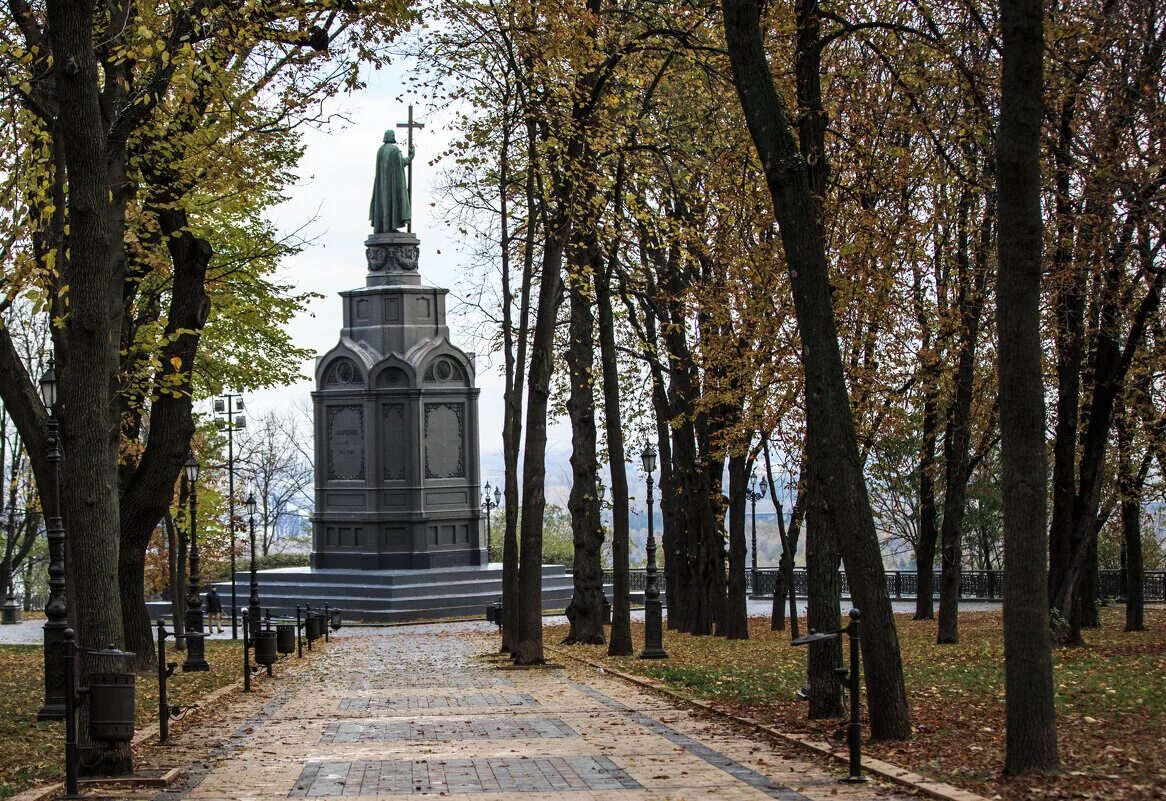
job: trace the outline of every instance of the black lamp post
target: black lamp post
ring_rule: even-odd
[[[653,475],[656,465],[657,453],[650,443],[641,454],[642,466],[646,476],[648,523],[646,580],[645,597],[645,645],[640,655],[641,659],[660,659],[668,656],[662,645],[662,608],[657,583],[656,546],[654,534],[653,491],[654,484]]]
[[[189,492],[190,539],[189,574],[187,592],[186,633],[198,635],[203,633],[203,614],[201,594],[200,560],[197,537],[197,482],[200,466],[191,453],[184,466]],[[183,672],[204,671],[209,670],[209,665],[205,658],[205,642],[203,636],[188,636],[186,640],[187,648],[186,658],[182,666]]]
[[[66,715],[66,650],[64,645],[68,611],[65,580],[66,536],[60,511],[59,470],[61,455],[59,444],[59,424],[55,414],[57,395],[57,380],[55,372],[55,361],[50,357],[46,370],[39,381],[40,391],[48,416],[46,424],[46,458],[49,464],[45,490],[42,494],[42,502],[45,506],[46,532],[49,552],[48,579],[49,594],[45,609],[46,622],[43,628],[44,660],[44,703],[37,715],[38,721],[64,719]]]
[[[765,497],[766,491],[766,484],[762,481],[759,486],[757,474],[753,472],[746,494],[751,503],[752,557],[752,594],[756,596],[759,590],[758,581],[759,577],[758,570],[758,554],[756,520],[756,503]]]
[[[234,472],[234,454],[233,445],[235,432],[243,430],[246,425],[246,418],[241,412],[245,409],[242,395],[229,393],[213,401],[213,410],[220,430],[226,430],[228,437],[228,489],[231,583],[231,620],[232,640],[238,639],[236,568],[236,554]]]
[[[492,543],[492,525],[491,512],[497,505],[497,501],[491,499],[491,484],[487,481],[484,487],[484,496],[483,505],[486,511],[487,517],[487,563],[490,559]],[[500,496],[500,491],[495,490],[496,495]]]
[[[261,612],[257,574],[257,559],[255,529],[255,515],[257,504],[253,492],[248,495],[245,503],[249,518],[250,560],[250,588],[249,609],[248,614],[251,635],[252,639],[260,629],[261,621]]]
[[[602,514],[604,507],[606,492],[606,487],[603,482],[601,474],[597,473],[596,478],[596,496],[600,514],[600,530],[606,537],[606,533],[602,518]]]

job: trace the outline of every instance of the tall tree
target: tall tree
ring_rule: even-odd
[[[1047,466],[1040,324],[1042,229],[1040,167],[1040,142],[1043,111],[1043,10],[1041,0],[1001,0],[1002,62],[1000,119],[996,139],[996,169],[998,232],[997,314],[1004,526],[1004,628],[1006,711],[1005,773],[1018,774],[1055,769],[1058,765],[1047,585]]]
[[[898,642],[876,533],[866,491],[833,312],[824,239],[806,157],[799,149],[789,116],[775,88],[763,44],[758,3],[753,0],[725,0],[722,4],[727,42],[737,92],[764,170],[783,242],[803,349],[811,479],[831,486],[831,503],[827,506],[828,526],[839,538],[853,598],[863,614],[865,635],[862,641],[873,737],[881,739],[907,739],[911,732]]]

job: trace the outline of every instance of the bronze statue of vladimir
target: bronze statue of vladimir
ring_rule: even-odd
[[[396,142],[395,131],[391,129],[384,133],[383,142],[377,153],[374,187],[370,207],[370,219],[375,234],[394,232],[411,222],[411,211],[409,189],[406,185],[405,168],[413,159],[415,148],[410,144],[408,156],[403,156]]]

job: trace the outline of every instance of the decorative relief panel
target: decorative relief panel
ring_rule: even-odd
[[[387,403],[382,405],[382,460],[384,465],[383,478],[387,480],[404,480],[406,476],[406,463],[408,451],[408,444],[405,423],[404,403]]]
[[[357,385],[361,383],[360,374],[355,365],[351,360],[345,359],[339,359],[329,369],[325,377],[324,384],[332,386]]]
[[[458,383],[464,385],[466,381],[465,370],[454,360],[447,357],[440,357],[432,362],[428,367],[425,374],[425,381],[435,383]]]
[[[328,465],[328,480],[364,480],[365,473],[363,408],[358,405],[328,406],[326,424]]]
[[[377,387],[388,388],[396,388],[403,389],[408,387],[408,379],[406,373],[399,368],[391,367],[384,370],[378,375],[377,382]]]
[[[436,479],[443,478],[465,478],[464,419],[464,406],[460,403],[426,403],[424,409],[425,467],[426,478]]]

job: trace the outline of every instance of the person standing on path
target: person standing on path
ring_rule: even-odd
[[[206,608],[209,618],[208,633],[210,628],[217,628],[218,633],[223,633],[222,620],[222,604],[216,587],[212,585],[209,590],[206,597]]]

